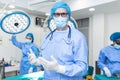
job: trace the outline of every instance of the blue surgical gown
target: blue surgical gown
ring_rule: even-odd
[[[120,67],[119,69],[120,65],[120,50],[115,49],[113,46],[106,46],[105,48],[101,49],[98,60],[98,66],[102,71],[104,67],[107,67],[110,71],[112,75],[116,74],[120,74]]]
[[[81,32],[74,28],[71,28],[71,41],[68,41],[68,37],[69,29],[64,31],[57,31],[57,30],[54,32],[51,40],[49,40],[51,36],[48,37],[48,36],[44,38],[41,46],[41,51],[40,55],[47,60],[50,61],[51,59],[50,57],[51,55],[54,56],[60,65],[64,65],[66,70],[64,74],[58,73],[54,71],[46,70],[44,70],[44,76],[45,80],[82,80],[82,77],[87,70],[88,66],[87,58],[88,56],[88,51],[86,39],[85,37]]]
[[[29,69],[32,67],[33,68],[33,72],[36,72],[37,70],[37,66],[33,65],[30,64],[28,57],[29,49],[30,49],[30,47],[35,54],[37,58],[39,51],[39,50],[37,46],[33,43],[32,44],[19,42],[16,40],[16,36],[12,36],[12,41],[13,45],[14,45],[22,50],[22,56],[20,64],[20,75],[28,74]]]

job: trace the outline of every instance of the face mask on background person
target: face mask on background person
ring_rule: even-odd
[[[26,43],[31,43],[32,41],[33,40],[27,39],[26,38]]]
[[[120,45],[119,45],[115,43],[114,46],[115,49],[120,50]]]
[[[61,29],[65,27],[67,23],[67,17],[63,17],[59,16],[61,17],[54,17],[54,21],[56,25],[56,27]]]

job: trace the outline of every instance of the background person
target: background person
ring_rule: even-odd
[[[116,32],[114,33],[110,36],[110,40],[113,41],[113,44],[107,46],[100,50],[100,52],[98,60],[98,66],[104,73],[107,77],[116,76],[117,74],[120,78],[120,67],[119,69],[120,63],[120,32]]]
[[[30,49],[33,51],[36,57],[38,56],[39,51],[38,47],[34,44],[34,37],[32,33],[28,33],[25,38],[26,38],[26,42],[20,42],[16,40],[16,36],[14,36],[16,35],[12,36],[12,41],[13,45],[14,45],[20,49],[22,50],[22,57],[20,63],[20,75],[28,74],[29,73],[38,71],[37,70],[37,66],[33,65],[31,65],[28,59],[28,54],[30,53]]]

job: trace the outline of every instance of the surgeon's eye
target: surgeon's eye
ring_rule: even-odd
[[[54,13],[54,16],[57,17],[62,16],[63,17],[67,17],[68,13]]]
[[[115,40],[116,44],[120,45],[120,40],[116,40],[116,42]]]
[[[26,39],[32,40],[32,38],[30,37],[26,37]]]

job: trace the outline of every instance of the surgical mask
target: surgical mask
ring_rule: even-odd
[[[27,39],[26,38],[26,43],[31,43],[32,41],[33,40]]]
[[[120,45],[114,44],[114,48],[118,50],[120,50]]]
[[[61,29],[65,27],[67,23],[67,17],[63,17],[59,16],[61,17],[54,17],[54,21],[56,25],[57,28],[61,28]]]

